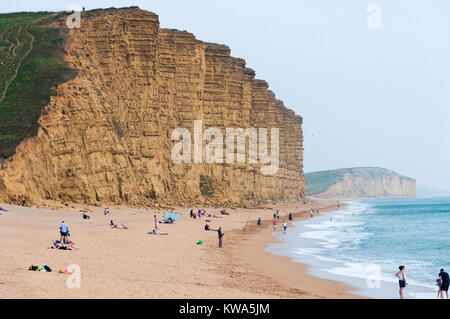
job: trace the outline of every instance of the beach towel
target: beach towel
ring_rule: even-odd
[[[164,216],[164,219],[167,220],[170,218],[172,219],[172,221],[176,222],[180,220],[180,215],[178,213],[166,212]]]
[[[201,240],[197,242],[197,245],[202,245],[203,243],[203,241]]]

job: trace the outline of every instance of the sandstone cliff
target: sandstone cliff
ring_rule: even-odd
[[[416,195],[416,182],[414,179],[402,176],[390,170],[379,168],[353,168],[339,170],[316,172],[305,174],[308,195],[323,198],[350,199],[373,198],[400,197],[412,197]]]
[[[299,200],[306,196],[303,172],[302,118],[284,106],[269,89],[265,81],[255,79],[255,72],[245,66],[244,60],[230,56],[230,49],[226,46],[199,41],[191,33],[160,28],[157,15],[137,8],[99,10],[83,13],[81,29],[71,29],[66,58],[78,72],[76,78],[57,87],[57,94],[44,109],[39,121],[40,127],[36,136],[24,141],[17,147],[15,156],[3,162],[0,172],[0,201],[16,202],[23,196],[35,204],[41,204],[46,200],[94,204],[109,203],[132,205],[190,205],[204,203],[223,205],[257,205],[268,201]],[[280,160],[278,173],[271,175],[260,174],[260,164],[174,164],[171,158],[172,141],[171,134],[175,128],[182,127],[192,130],[194,120],[202,120],[204,128],[280,128]],[[201,174],[211,178],[214,191],[211,196],[203,196],[199,188]],[[66,24],[61,20],[60,28]]]

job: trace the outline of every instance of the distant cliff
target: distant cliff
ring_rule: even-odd
[[[402,176],[388,169],[368,167],[369,168],[352,168],[306,173],[305,176],[307,187],[307,195],[322,198],[348,199],[369,198],[407,197],[412,197],[416,195],[416,181],[411,178]]]

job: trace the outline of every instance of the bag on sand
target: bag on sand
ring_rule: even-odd
[[[31,265],[29,268],[30,271],[39,271],[39,266],[37,265]]]

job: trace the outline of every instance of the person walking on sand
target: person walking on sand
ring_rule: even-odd
[[[159,230],[158,225],[158,221],[156,215],[154,215],[154,218],[155,230]]]
[[[275,232],[277,229],[277,220],[276,217],[273,221],[273,226]]]
[[[449,299],[448,291],[449,287],[449,274],[442,269],[441,269],[439,274],[440,284],[440,290],[439,288],[440,294],[442,299],[444,299],[444,291],[446,294],[446,298]]]
[[[286,221],[283,221],[283,225],[282,223],[284,232],[285,234],[287,229],[287,225]]]
[[[257,223],[258,228],[262,227],[261,226],[261,219],[259,216]]]
[[[289,221],[291,221],[292,223],[293,219],[293,215],[291,211],[289,214]]]
[[[399,291],[400,299],[404,299],[404,289],[408,284],[406,280],[405,270],[405,266],[399,266],[399,271],[394,275],[398,278],[399,284]]]
[[[276,212],[273,213],[273,217],[275,220],[276,216]]]
[[[276,218],[279,219],[280,217],[280,215],[278,210],[277,209]]]
[[[60,225],[60,243],[65,244],[67,239],[67,237],[69,230],[68,224],[63,221],[62,221]]]
[[[220,248],[222,248],[222,241],[224,233],[223,232],[221,227],[219,227],[218,231],[219,247]]]
[[[314,209],[312,208],[311,207],[310,216],[312,218],[314,214]]]

